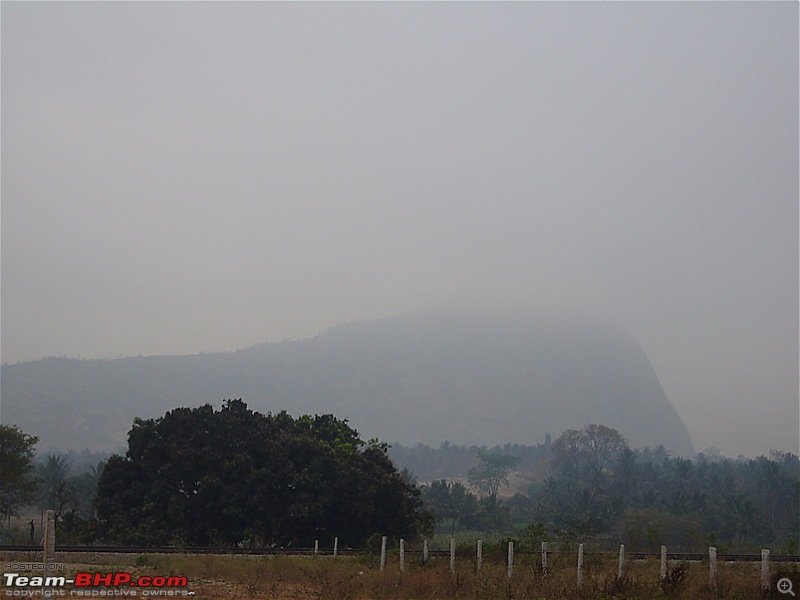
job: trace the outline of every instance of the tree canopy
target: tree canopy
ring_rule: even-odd
[[[477,453],[479,460],[479,465],[469,470],[469,483],[482,493],[487,495],[495,501],[499,487],[509,484],[508,475],[520,462],[520,457],[490,453],[478,448]]]
[[[0,425],[0,515],[11,515],[21,506],[32,500],[37,484],[34,474],[33,460],[35,455],[35,446],[38,441],[37,437],[22,432],[15,425]]]
[[[700,454],[693,460],[671,456],[662,448],[636,450],[629,448],[624,439],[616,430],[600,425],[589,425],[580,430],[568,430],[552,443],[551,475],[533,489],[536,502],[534,517],[559,535],[575,539],[596,535],[617,535],[636,548],[657,549],[661,544],[694,549],[710,542],[732,544],[742,547],[748,544],[781,544],[787,554],[796,552],[800,527],[800,462],[795,454],[778,453],[754,459],[726,459]]]
[[[178,408],[157,419],[136,419],[130,432],[126,456],[111,456],[100,478],[96,507],[108,541],[127,543],[209,545],[242,543],[308,546],[316,539],[328,544],[338,535],[345,544],[360,546],[374,533],[412,539],[420,523],[418,490],[404,481],[387,455],[387,445],[374,441],[365,444],[347,423],[331,415],[292,417],[284,412],[265,415],[249,410],[243,400],[228,400],[218,412],[208,405],[197,408]]]

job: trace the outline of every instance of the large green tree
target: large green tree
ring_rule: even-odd
[[[96,507],[108,540],[123,543],[183,543],[192,545],[231,544],[247,540],[254,544],[309,545],[316,539],[328,544],[337,535],[348,545],[362,545],[372,533],[412,538],[420,522],[418,490],[404,481],[387,455],[387,445],[376,442],[364,443],[353,429],[331,415],[293,418],[284,412],[276,415],[254,413],[240,400],[230,400],[217,412],[209,405],[198,408],[177,408],[158,419],[136,420],[130,432],[126,456],[111,456],[100,478]]]
[[[38,441],[37,437],[22,432],[15,425],[0,425],[0,516],[9,516],[15,513],[18,508],[32,500],[37,486],[37,481],[34,475],[34,468],[33,461],[35,454],[35,446]]]

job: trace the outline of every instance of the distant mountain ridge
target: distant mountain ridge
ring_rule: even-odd
[[[209,403],[218,405],[223,398],[244,398],[250,407],[261,412],[330,413],[349,420],[362,436],[408,445],[420,442],[435,446],[444,441],[463,444],[539,443],[548,432],[557,437],[563,430],[597,422],[618,429],[634,447],[663,445],[675,454],[691,456],[694,452],[688,431],[663,392],[653,367],[637,341],[621,328],[585,318],[556,318],[531,315],[499,315],[482,312],[422,312],[338,326],[309,339],[263,344],[231,353],[125,358],[98,361],[52,358],[1,367],[2,420],[41,437],[39,448],[110,450],[122,448],[134,417],[158,417],[171,408]]]

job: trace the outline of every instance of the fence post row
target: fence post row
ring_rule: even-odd
[[[44,558],[45,568],[53,562],[55,550],[54,511],[47,511],[47,522],[44,538]],[[770,549],[762,549],[760,575],[762,589],[768,590],[770,581]],[[709,587],[714,591],[717,587],[717,573],[718,567],[716,547],[708,547],[709,563]],[[580,543],[577,550],[577,588],[582,587],[584,570],[584,544]],[[667,577],[668,558],[667,547],[663,545],[660,548],[660,581]],[[513,577],[514,559],[514,542],[509,540],[507,558],[507,577],[510,581]],[[625,545],[620,543],[617,577],[621,579],[625,571]],[[541,555],[542,573],[547,574],[548,554],[548,543],[543,541],[541,545]],[[387,536],[382,536],[381,543],[380,571],[385,571],[387,548]],[[450,538],[450,573],[455,574],[455,564],[456,550],[455,537]],[[401,538],[399,542],[399,562],[400,572],[405,572],[405,540]],[[483,540],[478,538],[476,555],[477,561],[477,571],[481,571],[483,560]],[[428,539],[423,539],[423,562],[427,562],[429,554]],[[338,536],[334,540],[333,556],[337,556],[338,546]],[[314,541],[314,554],[318,554],[318,540]]]
[[[47,509],[43,545],[43,558],[45,577],[52,576],[51,567],[55,558],[55,520],[54,511]],[[770,549],[762,549],[760,575],[762,589],[767,590],[770,584]],[[717,590],[717,547],[708,547],[709,565],[709,587],[713,590]],[[581,588],[583,581],[584,553],[584,543],[578,544],[577,560],[577,587]],[[661,545],[660,550],[660,580],[666,579],[668,562],[666,545]],[[514,561],[514,541],[508,541],[507,578],[512,580]],[[619,550],[619,557],[617,577],[621,579],[624,575],[625,563],[625,545],[621,544]],[[542,573],[547,574],[548,554],[548,543],[544,541],[541,544],[541,557]],[[456,550],[455,537],[450,537],[450,572],[454,575]],[[387,536],[382,536],[381,549],[380,570],[385,571],[387,546]],[[399,542],[399,563],[401,572],[405,572],[405,540],[401,538]],[[483,559],[483,540],[477,539],[477,571],[481,571]],[[428,538],[423,540],[423,563],[427,562],[429,554]],[[333,556],[337,557],[339,537],[334,537]],[[314,555],[319,554],[319,540],[314,540]]]

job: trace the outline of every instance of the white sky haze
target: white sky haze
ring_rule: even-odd
[[[6,363],[63,355],[90,358],[232,350],[275,339],[308,337],[337,323],[390,315],[429,306],[470,303],[590,310],[617,320],[638,337],[699,451],[713,445],[730,455],[798,449],[798,4],[793,2],[605,3],[517,2],[511,3],[2,2],[2,360]]]

